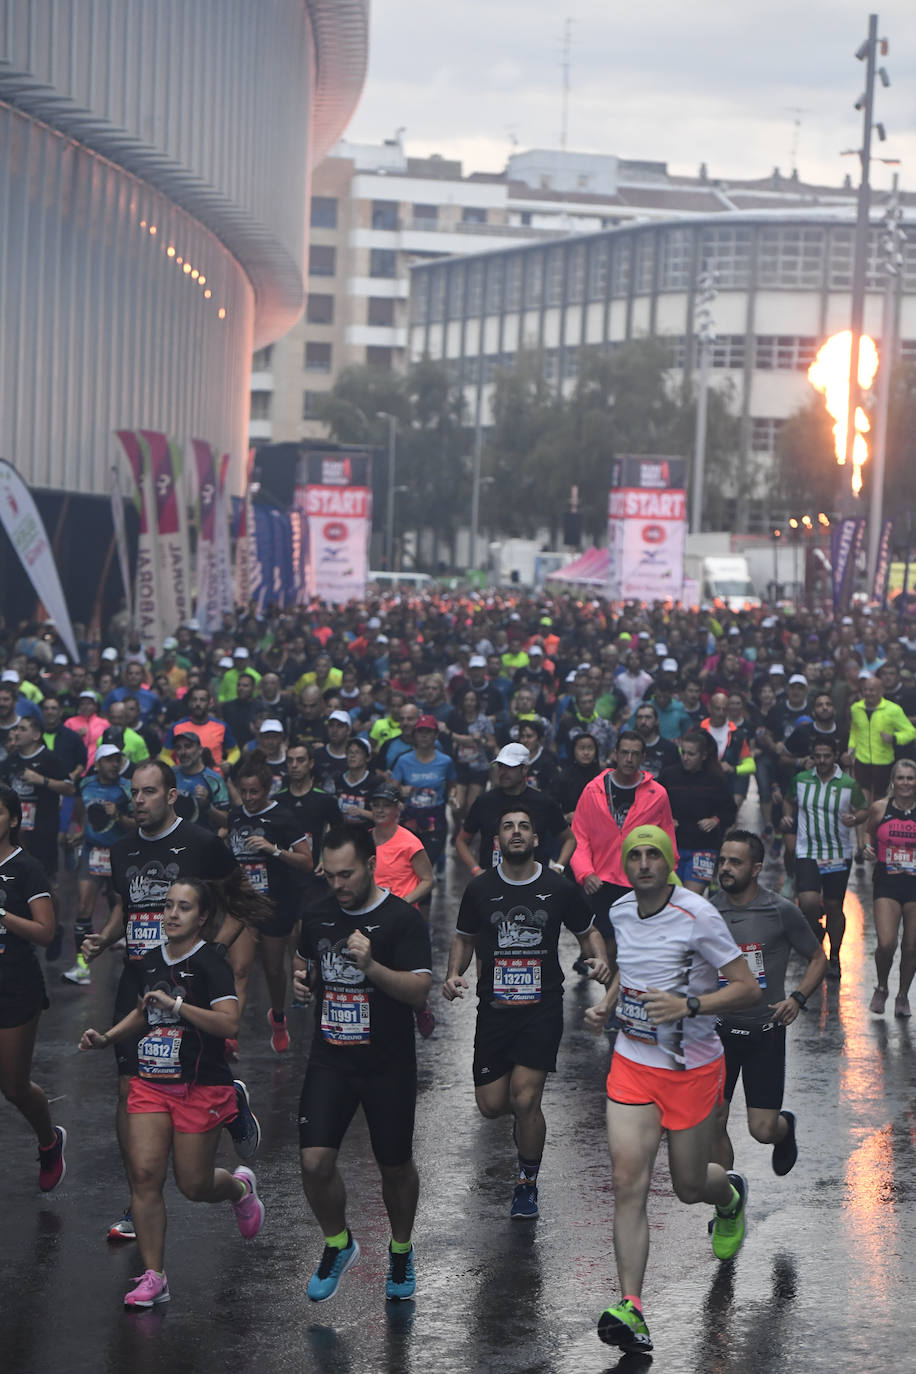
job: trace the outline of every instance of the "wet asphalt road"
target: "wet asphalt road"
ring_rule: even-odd
[[[126,1314],[120,1301],[138,1267],[136,1246],[109,1246],[104,1237],[127,1199],[114,1134],[115,1072],[109,1053],[77,1054],[78,1035],[87,1024],[108,1028],[116,971],[115,956],[84,990],[56,981],[68,958],[51,967],[52,1009],[43,1017],[34,1071],[70,1134],[67,1177],[49,1198],[39,1194],[33,1139],[12,1109],[0,1102],[6,1177],[1,1254],[0,1368],[8,1374],[153,1374],[230,1369],[280,1374],[499,1370],[504,1374],[654,1369],[669,1374],[782,1374],[786,1371],[916,1370],[916,1326],[910,1286],[916,1278],[916,1137],[912,1035],[906,1023],[868,1015],[874,941],[865,879],[850,890],[842,985],[822,986],[790,1031],[786,1104],[798,1112],[800,1159],[787,1179],[772,1175],[769,1150],[746,1135],[740,1089],[731,1112],[737,1164],[750,1180],[749,1235],[735,1263],[723,1267],[713,1259],[707,1235],[708,1208],[683,1206],[672,1197],[662,1145],[650,1205],[651,1247],[644,1304],[655,1355],[619,1357],[596,1339],[595,1318],[617,1291],[611,1243],[611,1190],[602,1117],[608,1046],[581,1029],[581,1012],[596,993],[568,974],[565,1031],[559,1068],[544,1097],[549,1134],[540,1183],[541,1217],[534,1223],[508,1221],[515,1165],[508,1121],[484,1122],[475,1111],[470,1073],[475,1003],[433,1002],[440,1023],[432,1040],[419,1043],[420,1083],[416,1153],[423,1188],[415,1237],[418,1283],[416,1302],[385,1307],[384,1292],[388,1230],[362,1118],[356,1120],[340,1157],[350,1196],[349,1219],[364,1253],[331,1302],[314,1307],[304,1287],[322,1249],[321,1234],[304,1205],[298,1181],[295,1118],[312,1012],[290,1012],[293,1052],[279,1060],[268,1048],[263,977],[255,975],[237,1072],[246,1079],[265,1134],[255,1167],[267,1209],[265,1227],[252,1243],[239,1237],[229,1208],[190,1204],[168,1184],[167,1268],[173,1301],[155,1312]],[[463,879],[452,862],[433,908],[436,974],[441,978]],[[220,1162],[235,1167],[232,1145],[226,1136]],[[577,947],[567,936],[563,961],[568,972]]]

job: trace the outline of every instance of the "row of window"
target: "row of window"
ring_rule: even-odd
[[[712,339],[710,360],[712,368],[742,370],[748,365],[759,370],[796,370],[806,372],[815,358],[820,342],[813,336],[757,336],[751,340],[751,350],[748,356],[746,335],[736,335],[717,335]],[[670,339],[673,366],[684,368],[687,364],[687,340],[685,336],[675,336]]]
[[[330,245],[312,244],[309,249],[309,276],[314,277],[335,277],[337,270],[337,259],[336,248]],[[369,276],[373,278],[394,279],[398,274],[397,253],[393,250],[370,249]]]
[[[652,227],[606,239],[557,244],[538,249],[451,264],[414,272],[411,293],[411,317],[418,322],[435,322],[487,314],[603,300],[670,290],[687,290],[703,269],[713,272],[717,289],[786,287],[842,290],[850,287],[854,231],[843,227],[725,226]],[[883,285],[879,229],[870,232],[867,280],[873,290]],[[904,246],[903,287],[916,291],[916,229],[912,229]]]
[[[338,225],[338,201],[336,197],[312,196],[310,207],[310,223],[312,228],[336,229]],[[375,200],[371,202],[370,220],[372,229],[386,231],[397,230],[400,226],[400,202]],[[440,206],[433,204],[416,203],[411,206],[409,218],[414,225],[428,224],[432,226],[437,224]],[[488,222],[487,209],[480,207],[462,207],[461,216],[462,222],[484,224]]]

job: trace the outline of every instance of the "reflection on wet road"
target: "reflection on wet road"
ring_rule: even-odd
[[[264,993],[259,981],[245,1020],[240,1068],[265,1131],[256,1167],[268,1211],[263,1233],[246,1247],[228,1209],[189,1205],[169,1184],[168,1270],[173,1299],[165,1311],[126,1315],[119,1301],[137,1267],[136,1247],[108,1247],[104,1234],[127,1200],[113,1132],[114,1068],[103,1056],[78,1056],[74,1045],[85,1024],[108,1025],[116,968],[113,960],[88,990],[52,984],[53,1005],[43,1022],[34,1075],[58,1101],[54,1111],[70,1132],[69,1170],[58,1194],[40,1196],[31,1139],[9,1108],[0,1109],[6,1163],[0,1366],[11,1374],[154,1374],[233,1369],[277,1374],[446,1373],[555,1374],[652,1368],[665,1374],[783,1374],[790,1368],[837,1373],[916,1368],[916,1325],[908,1292],[916,1277],[916,1141],[911,1038],[907,1024],[867,1013],[873,978],[870,901],[861,875],[849,900],[842,984],[821,987],[789,1033],[787,1104],[798,1112],[800,1159],[787,1179],[773,1176],[768,1150],[746,1135],[740,1089],[732,1114],[738,1165],[750,1177],[749,1238],[734,1265],[718,1266],[709,1248],[704,1207],[686,1208],[672,1199],[663,1147],[650,1202],[651,1246],[645,1310],[655,1344],[654,1357],[615,1357],[593,1334],[597,1314],[616,1292],[611,1237],[611,1192],[603,1124],[603,1087],[609,1047],[583,1031],[580,1014],[595,994],[568,972],[577,947],[570,937],[562,948],[567,977],[566,1030],[558,1073],[545,1094],[549,1138],[540,1180],[541,1217],[535,1224],[508,1221],[515,1166],[508,1122],[485,1122],[476,1114],[470,1072],[474,1003],[434,1003],[439,1024],[433,1039],[419,1045],[421,1091],[416,1146],[423,1188],[416,1238],[417,1302],[387,1309],[383,1299],[388,1231],[365,1130],[357,1121],[341,1155],[350,1195],[350,1221],[364,1253],[331,1303],[314,1308],[303,1294],[323,1242],[302,1201],[297,1172],[295,1111],[312,1013],[292,1012],[293,1053],[279,1061],[266,1046]],[[437,974],[442,975],[460,888],[452,870],[433,910]],[[235,1159],[227,1139],[221,1158]]]

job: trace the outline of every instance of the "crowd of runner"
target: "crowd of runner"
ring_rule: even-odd
[[[80,1049],[114,1048],[119,1086],[117,1128],[130,1202],[108,1238],[138,1244],[143,1272],[124,1304],[145,1309],[168,1301],[163,1190],[170,1155],[178,1188],[191,1201],[230,1203],[243,1238],[257,1236],[266,1214],[250,1161],[259,1147],[258,1086],[235,1076],[250,980],[261,965],[269,999],[265,1034],[277,1055],[289,1054],[288,1003],[314,1003],[315,1023],[297,1117],[303,1191],[326,1241],[306,1294],[324,1302],[359,1255],[337,1154],[358,1107],[364,1110],[390,1227],[386,1299],[409,1300],[417,1288],[412,1235],[420,1188],[412,1147],[417,1091],[417,1037],[434,1033],[431,897],[449,866],[465,884],[440,992],[450,1004],[475,989],[478,1001],[472,1074],[480,1114],[511,1117],[518,1172],[508,1214],[524,1222],[538,1217],[538,1177],[547,1129],[541,1100],[563,1036],[563,927],[575,937],[573,973],[599,985],[585,1023],[613,1043],[606,1102],[620,1296],[599,1316],[600,1339],[627,1352],[652,1349],[641,1298],[649,1243],[646,1200],[663,1131],[677,1198],[710,1206],[713,1254],[729,1262],[744,1242],[748,1189],[729,1134],[729,1103],[742,1078],[750,1136],[773,1147],[773,1171],[785,1176],[798,1158],[797,1115],[783,1106],[787,1030],[823,979],[841,980],[845,894],[853,867],[871,866],[876,953],[870,1014],[884,1016],[899,943],[893,1015],[908,1019],[916,953],[916,618],[866,609],[845,615],[628,607],[618,615],[606,601],[518,594],[386,598],[231,618],[205,639],[192,621],[152,650],[116,619],[105,645],[82,644],[83,662],[69,663],[51,626],[23,625],[0,645],[0,1085],[38,1138],[39,1188],[50,1193],[65,1175],[67,1135],[30,1072],[48,978],[86,988],[101,957],[121,961],[110,1026],[84,1030]],[[232,1173],[215,1163],[223,1126],[241,1162]]]

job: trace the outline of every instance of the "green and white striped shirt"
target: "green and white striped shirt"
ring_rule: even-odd
[[[797,857],[823,861],[852,859],[855,847],[855,829],[843,824],[840,819],[841,814],[863,808],[866,804],[864,796],[857,782],[836,766],[833,775],[825,782],[821,780],[815,769],[805,770],[794,776],[792,787],[798,811]]]

